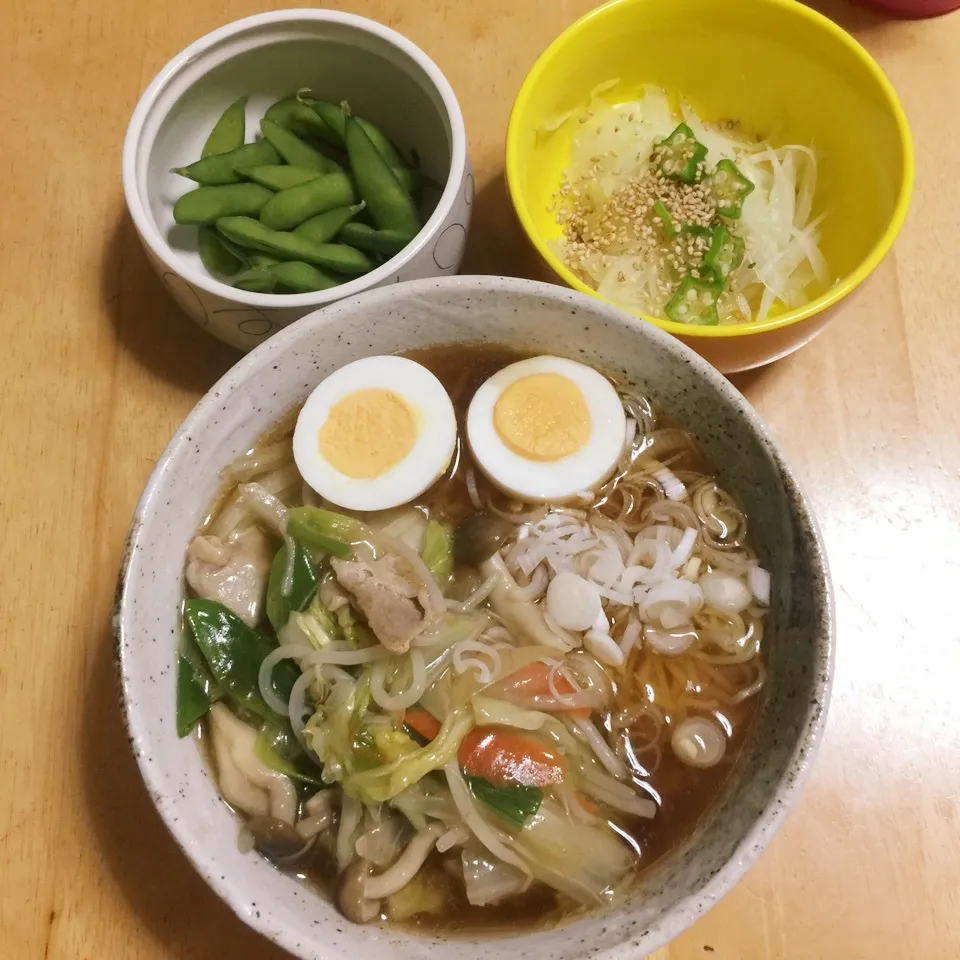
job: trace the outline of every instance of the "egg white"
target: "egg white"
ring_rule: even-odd
[[[374,511],[392,508],[408,502],[421,494],[446,472],[456,448],[457,428],[453,405],[441,382],[422,365],[400,356],[373,356],[345,365],[322,381],[313,391],[299,413],[293,437],[293,454],[298,469],[306,482],[322,497],[343,508],[360,511]],[[387,389],[402,398],[414,414],[418,435],[408,455],[377,477],[357,479],[340,472],[321,455],[318,437],[333,407],[347,396],[364,389]]]
[[[611,383],[597,371],[578,362],[551,356],[539,356],[515,363],[499,371],[482,384],[471,401],[466,422],[467,437],[471,451],[479,467],[490,480],[507,493],[529,502],[565,501],[584,491],[597,487],[611,474],[624,447],[626,428],[626,418],[621,401]],[[495,405],[505,390],[517,380],[536,374],[554,374],[566,378],[579,388],[590,416],[591,426],[590,436],[583,446],[572,454],[552,461],[538,461],[525,458],[510,449],[500,437],[494,424]]]

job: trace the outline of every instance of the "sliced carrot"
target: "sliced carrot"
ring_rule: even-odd
[[[404,715],[404,724],[412,729],[427,741],[431,741],[437,737],[441,727],[440,722],[423,709],[412,709],[406,711]]]
[[[580,805],[588,812],[595,815],[599,812],[599,806],[586,796],[578,793],[576,797]]]
[[[459,764],[468,775],[482,778],[497,786],[505,787],[518,785],[542,787],[563,781],[567,766],[562,755],[556,754],[535,738],[518,732],[509,727],[481,726],[473,729],[462,741],[458,753]]]
[[[541,661],[533,661],[515,671],[502,680],[497,686],[509,692],[511,701],[529,708],[558,713],[564,713],[572,717],[588,718],[591,712],[589,708],[569,708],[557,703],[550,687],[551,666]],[[561,672],[555,676],[554,689],[563,696],[573,695],[580,692]]]

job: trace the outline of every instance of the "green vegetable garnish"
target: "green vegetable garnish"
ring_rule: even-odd
[[[317,591],[317,579],[312,563],[303,546],[294,540],[294,553],[292,586],[289,595],[284,595],[282,587],[287,563],[287,545],[282,546],[276,554],[271,566],[266,601],[266,614],[275,632],[279,633],[286,624],[291,613],[303,611],[311,602]]]
[[[254,746],[254,754],[270,768],[301,782],[321,788],[325,786],[321,778],[319,769],[308,757],[299,744],[287,720],[283,719],[265,720]]]
[[[421,557],[430,572],[443,589],[453,572],[453,538],[449,527],[435,520],[429,520],[425,532]]]
[[[745,242],[741,237],[733,235],[727,228],[721,225],[714,230],[710,248],[704,256],[704,265],[711,272],[715,289],[722,293],[725,288],[730,277],[743,260],[745,248]]]
[[[660,220],[659,226],[668,238],[676,237],[680,232],[672,216],[662,201],[656,201],[653,206],[654,216]]]
[[[306,506],[289,509],[287,517],[287,531],[293,539],[311,548],[343,558],[353,555],[350,544],[364,539],[364,525],[346,515],[316,507]]]
[[[744,199],[755,189],[755,185],[743,175],[732,161],[725,159],[718,161],[715,169],[706,180],[715,201],[718,214],[731,219],[738,219],[742,215]]]
[[[713,285],[703,280],[688,276],[681,281],[679,288],[665,306],[665,314],[671,320],[681,323],[695,325],[719,325],[719,317],[717,305],[718,293]]]
[[[516,829],[522,829],[524,825],[538,810],[543,798],[542,790],[534,786],[497,787],[485,779],[478,777],[467,776],[466,779],[474,796],[499,816]]]
[[[696,183],[700,178],[703,162],[707,154],[707,147],[698,141],[692,129],[682,122],[667,138],[655,145],[651,158],[657,165],[658,172],[670,179],[678,180],[688,183]]]

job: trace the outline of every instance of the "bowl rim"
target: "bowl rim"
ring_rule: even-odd
[[[235,390],[272,364],[274,356],[296,350],[302,338],[320,335],[334,317],[360,303],[390,305],[399,296],[415,297],[436,290],[473,294],[497,292],[525,293],[534,298],[558,301],[605,318],[661,345],[717,391],[760,441],[792,495],[792,512],[810,532],[810,555],[814,585],[823,598],[819,617],[813,626],[811,639],[822,667],[811,679],[817,699],[808,705],[797,740],[771,800],[749,828],[728,860],[690,896],[680,899],[649,927],[642,947],[626,941],[590,955],[591,960],[636,960],[663,946],[696,921],[739,882],[772,839],[799,798],[823,739],[835,669],[836,620],[834,594],[824,543],[811,504],[762,419],[738,390],[721,374],[681,341],[604,301],[546,282],[491,276],[454,276],[416,280],[369,290],[312,313],[260,344],[227,372],[203,396],[179,426],[154,467],[136,507],[128,533],[119,575],[112,620],[122,715],[130,745],[149,743],[157,730],[146,707],[131,691],[130,665],[137,631],[132,621],[133,569],[142,530],[142,519],[162,497],[163,487],[172,462],[191,445],[190,437]],[[206,882],[243,922],[298,957],[307,956],[293,932],[273,921],[271,911],[247,912],[241,892],[217,868],[216,853],[195,849],[181,835],[183,821],[168,808],[165,798],[169,791],[160,768],[154,768],[149,750],[134,748],[135,759],[151,799],[173,839]],[[313,956],[327,958],[334,956],[321,950]]]
[[[318,307],[363,291],[388,279],[418,256],[442,227],[458,198],[463,178],[468,169],[466,132],[461,108],[451,85],[434,61],[418,46],[401,34],[378,22],[355,14],[326,9],[294,8],[257,14],[232,21],[204,35],[180,51],[163,66],[140,96],[127,127],[122,150],[122,182],[128,211],[143,242],[169,270],[208,293],[256,308],[291,308]],[[416,63],[424,72],[439,95],[451,130],[451,152],[449,170],[443,190],[435,208],[417,235],[403,250],[368,273],[327,290],[301,294],[264,294],[240,290],[195,269],[172,249],[147,211],[147,205],[138,186],[137,161],[143,127],[159,94],[185,67],[224,40],[279,23],[294,23],[298,21],[337,23],[369,33],[394,46]]]
[[[818,297],[802,306],[762,321],[714,326],[688,325],[660,318],[624,307],[620,308],[672,334],[689,338],[726,339],[773,331],[799,323],[829,308],[852,293],[877,267],[890,250],[905,221],[912,196],[915,176],[915,154],[908,119],[892,84],[874,58],[852,35],[818,11],[795,0],[756,0],[804,19],[828,33],[865,67],[877,86],[893,117],[898,131],[902,162],[902,179],[893,213],[883,233],[858,266]],[[553,40],[537,59],[524,80],[511,109],[506,138],[506,179],[512,204],[527,237],[549,268],[571,288],[610,303],[577,277],[554,254],[536,229],[520,186],[522,174],[519,158],[519,142],[522,135],[520,116],[526,109],[536,87],[551,60],[565,53],[565,48],[578,33],[594,21],[612,15],[616,8],[644,5],[658,0],[610,0],[578,19]]]

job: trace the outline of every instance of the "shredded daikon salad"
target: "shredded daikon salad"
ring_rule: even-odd
[[[586,111],[559,117],[544,129],[548,133],[566,122],[575,124],[571,160],[551,208],[564,232],[553,248],[572,271],[604,297],[631,310],[692,324],[738,323],[766,319],[770,314],[801,306],[830,282],[829,268],[819,248],[822,213],[813,217],[818,175],[818,157],[809,146],[792,144],[779,147],[744,136],[735,121],[707,125],[685,100],[676,109],[664,90],[648,86],[640,99],[611,107],[599,97],[619,81],[613,80],[594,88]]]

